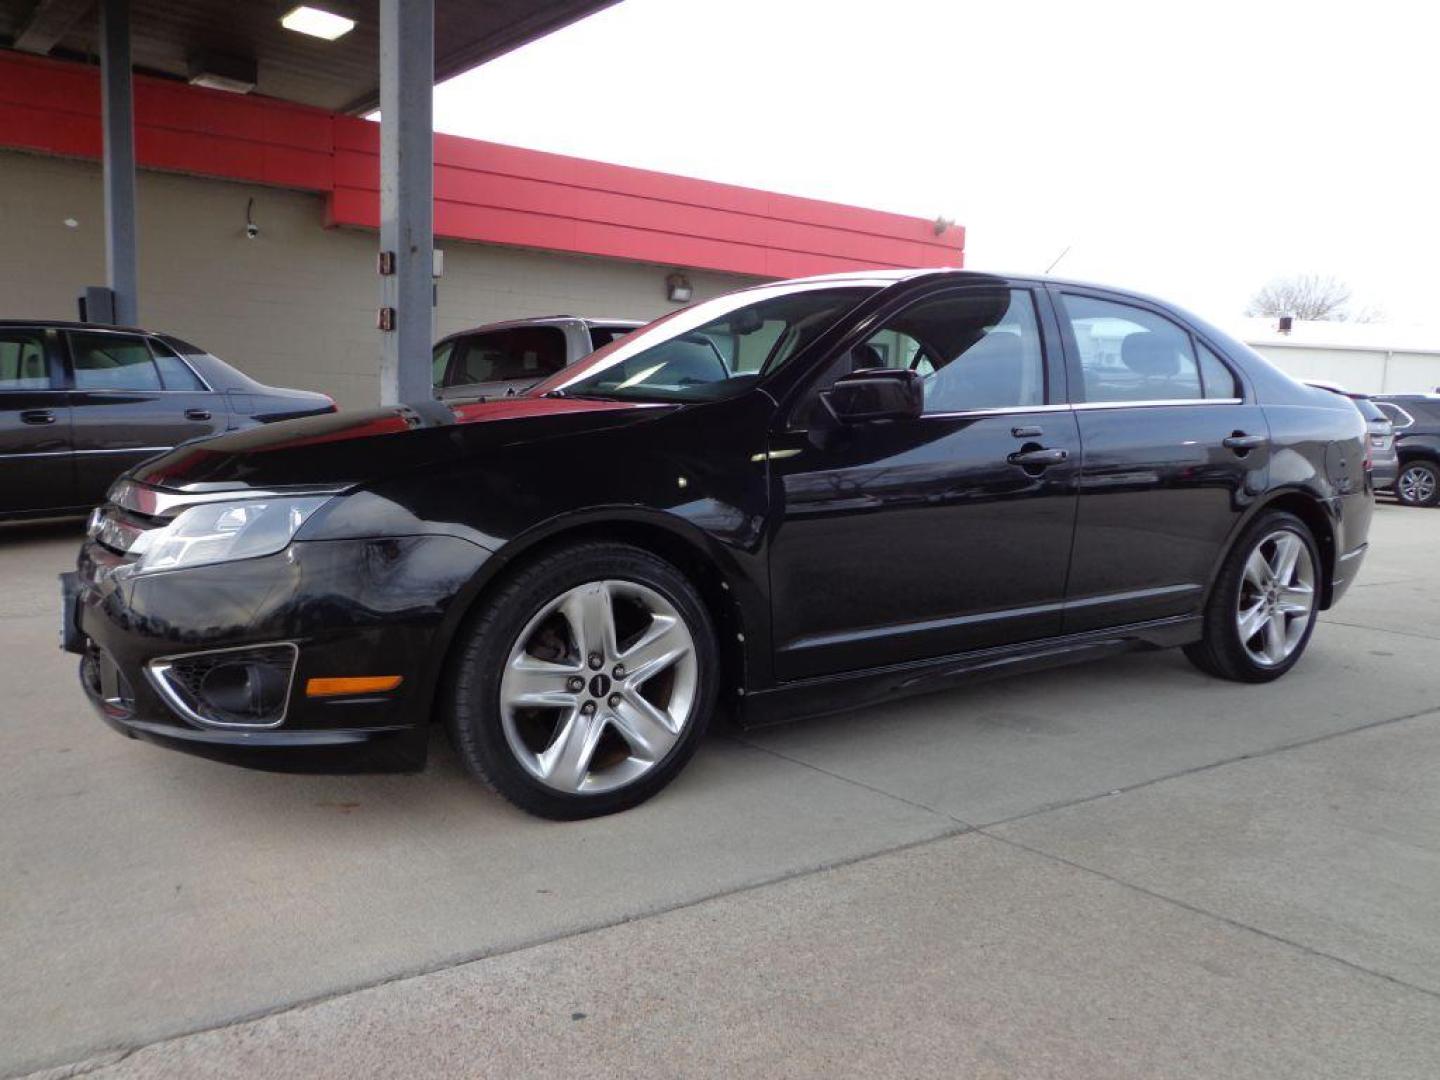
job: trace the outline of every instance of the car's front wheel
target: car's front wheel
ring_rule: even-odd
[[[1440,503],[1440,466],[1427,461],[1411,461],[1402,465],[1394,486],[1394,491],[1398,501],[1407,506],[1432,507]]]
[[[1247,530],[1228,555],[1213,588],[1204,615],[1204,637],[1184,650],[1198,668],[1222,678],[1246,682],[1264,682],[1276,679],[1293,667],[1305,650],[1317,619],[1322,582],[1319,553],[1310,529],[1301,519],[1283,511],[1264,512]]]
[[[709,614],[692,585],[674,566],[639,548],[615,543],[585,543],[553,552],[516,573],[483,607],[464,634],[451,675],[447,722],[451,738],[464,764],[517,806],[542,816],[563,819],[585,818],[627,809],[654,795],[678,773],[693,752],[713,710],[717,684],[717,645]]]

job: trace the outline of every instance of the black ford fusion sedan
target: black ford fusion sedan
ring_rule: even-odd
[[[1216,329],[1157,300],[1089,285],[953,271],[858,273],[757,286],[675,312],[608,346],[516,399],[451,408],[437,402],[291,421],[186,445],[130,471],[94,513],[76,574],[66,576],[64,635],[94,706],[121,733],[214,758],[271,769],[417,769],[423,764],[430,722],[443,723],[465,765],[521,807],[546,817],[577,818],[628,808],[655,793],[686,764],[719,702],[755,724],[1133,648],[1180,647],[1207,673],[1249,683],[1279,678],[1301,658],[1320,611],[1337,602],[1359,570],[1373,505],[1363,421],[1344,397],[1298,384]]]

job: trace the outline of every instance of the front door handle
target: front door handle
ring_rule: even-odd
[[[1038,448],[1026,450],[1017,451],[1008,455],[1007,460],[1010,464],[1016,465],[1027,469],[1041,469],[1062,463],[1068,459],[1068,451],[1061,448]]]
[[[1265,445],[1268,441],[1268,437],[1261,435],[1250,435],[1238,431],[1223,439],[1223,445],[1233,450],[1244,452]]]
[[[185,411],[185,418],[196,421],[206,421],[211,419],[212,415],[210,410],[198,408],[190,408]]]
[[[31,409],[20,411],[20,418],[23,423],[34,425],[46,425],[55,423],[56,419],[54,412],[48,409]]]
[[[1017,438],[1037,438],[1043,435],[1043,428],[1037,425],[1028,425],[1026,426],[1016,426],[1011,429],[1013,436]]]

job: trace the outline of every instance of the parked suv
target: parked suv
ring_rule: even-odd
[[[1414,395],[1378,395],[1373,401],[1391,421],[1395,434],[1395,445],[1398,462],[1398,474],[1394,484],[1394,492],[1399,502],[1411,506],[1432,507],[1440,505],[1440,395]]]
[[[438,397],[447,402],[475,401],[517,395],[601,347],[643,325],[642,321],[621,319],[594,319],[571,316],[549,316],[495,323],[460,332],[442,339],[433,349],[432,378]]]
[[[1347,400],[1292,380],[1244,345],[1168,304],[1132,293],[1063,281],[944,271],[872,271],[760,285],[681,309],[615,341],[519,397],[450,407],[395,407],[297,421],[192,443],[135,469],[113,487],[63,588],[65,645],[80,655],[80,683],[102,718],[122,733],[201,755],[264,768],[420,768],[434,719],[445,725],[465,766],[520,806],[548,817],[581,818],[633,806],[659,790],[684,767],[719,702],[746,724],[853,708],[978,677],[1112,655],[1116,650],[1180,646],[1204,672],[1248,684],[1279,679],[1301,659],[1321,612],[1340,600],[1364,561],[1373,506],[1365,424]],[[1274,699],[1255,695],[1228,708],[1262,710]]]
[[[267,422],[336,411],[334,401],[325,394],[262,385],[202,349],[173,336],[127,327],[72,322],[0,320],[0,520],[83,512],[100,501],[116,476],[138,463],[190,439]]]

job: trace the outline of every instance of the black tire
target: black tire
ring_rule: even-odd
[[[634,807],[657,793],[677,775],[694,752],[713,714],[719,679],[718,648],[711,616],[693,586],[673,565],[638,547],[613,542],[586,542],[554,550],[510,573],[495,593],[485,596],[463,630],[448,675],[447,693],[441,704],[450,740],[466,769],[522,810],[550,819],[573,820],[605,815]],[[633,582],[659,593],[679,613],[693,641],[696,669],[695,691],[688,721],[666,755],[626,785],[599,793],[569,793],[549,787],[524,767],[507,739],[501,713],[501,678],[513,647],[534,616],[567,591],[590,582],[607,581]]]
[[[1393,492],[1396,498],[1402,505],[1414,507],[1433,507],[1440,504],[1440,466],[1427,460],[1412,460],[1400,463],[1400,471],[1393,488]],[[1402,480],[1410,472],[1419,472],[1428,475],[1428,495],[1417,499],[1413,494],[1408,498]]]
[[[1316,623],[1324,572],[1318,548],[1310,528],[1299,518],[1284,511],[1266,511],[1250,524],[1226,557],[1205,608],[1203,639],[1184,647],[1185,656],[1200,670],[1217,677],[1239,682],[1262,683],[1277,679],[1289,671],[1304,654]],[[1308,622],[1292,651],[1284,660],[1267,666],[1253,659],[1241,638],[1236,619],[1247,562],[1257,547],[1274,533],[1282,530],[1294,533],[1304,543],[1314,569],[1314,594]]]

